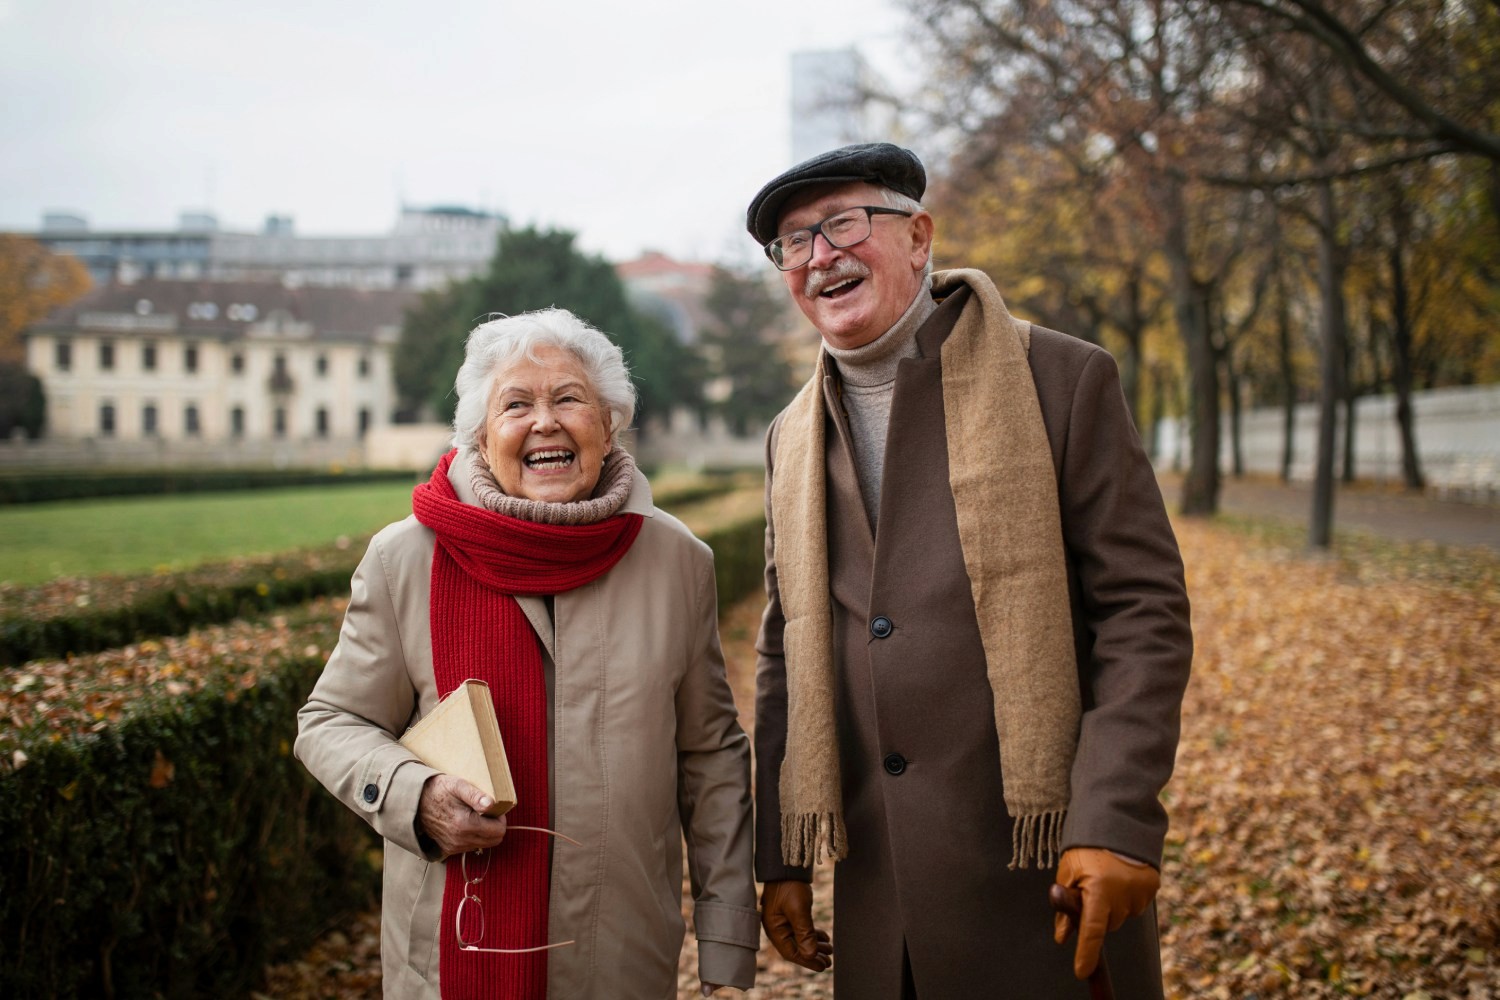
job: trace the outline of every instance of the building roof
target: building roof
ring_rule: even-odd
[[[665,277],[682,279],[686,282],[699,281],[705,284],[712,278],[713,264],[678,261],[658,251],[647,250],[638,258],[615,265],[615,271],[622,281],[629,282],[655,279]]]
[[[143,280],[124,284],[117,282],[97,287],[71,305],[59,309],[29,329],[34,333],[86,331],[104,335],[164,335],[227,339],[249,336],[274,336],[279,330],[299,339],[374,341],[401,325],[406,307],[415,304],[420,294],[410,290],[369,290],[341,287],[306,286],[291,288],[272,282],[226,281]]]

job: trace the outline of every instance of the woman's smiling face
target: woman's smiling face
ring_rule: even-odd
[[[588,498],[596,487],[610,443],[609,414],[574,355],[563,349],[546,345],[536,350],[537,362],[523,355],[496,374],[491,392],[489,411],[477,445],[488,462],[502,491],[509,496],[547,502],[570,502]]]

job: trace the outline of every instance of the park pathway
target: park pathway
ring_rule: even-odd
[[[1385,486],[1358,484],[1337,489],[1334,505],[1334,532],[1355,532],[1399,542],[1423,542],[1446,546],[1483,547],[1500,553],[1500,505],[1445,499],[1429,494],[1415,495]],[[1237,479],[1226,476],[1221,491],[1221,511],[1231,514],[1274,518],[1306,528],[1312,508],[1311,486],[1306,483],[1283,484],[1275,478],[1255,476]],[[1174,510],[1180,505],[1181,474],[1163,473],[1159,478],[1168,507]]]

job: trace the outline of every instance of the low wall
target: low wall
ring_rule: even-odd
[[[712,468],[760,468],[764,463],[764,428],[758,428],[740,438],[729,432],[722,420],[712,419],[705,428],[695,416],[685,411],[674,411],[665,426],[653,425],[647,434],[634,442],[633,453],[641,464],[650,467],[676,466],[695,469]]]
[[[1412,394],[1418,458],[1429,488],[1440,495],[1484,500],[1500,499],[1500,384],[1430,390]],[[1400,436],[1395,417],[1395,395],[1364,397],[1355,402],[1355,478],[1379,483],[1402,481]],[[1280,475],[1284,421],[1281,408],[1259,408],[1242,413],[1241,441],[1245,472]],[[1318,405],[1310,402],[1296,407],[1290,477],[1295,481],[1311,481],[1315,471]],[[1157,428],[1157,465],[1182,467],[1186,463],[1190,442],[1185,420],[1164,420]],[[1233,456],[1228,413],[1222,415],[1221,468],[1231,472]],[[1336,475],[1342,475],[1344,408],[1340,407]]]
[[[319,439],[300,441],[192,441],[84,439],[80,440],[0,441],[0,469],[159,468],[262,467],[279,468],[310,468],[327,467],[430,470],[451,445],[452,427],[444,423],[385,425],[370,430],[363,439]],[[703,429],[687,414],[676,414],[666,427],[655,426],[643,437],[627,433],[625,443],[641,464],[649,467],[678,466],[691,468],[758,467],[763,463],[763,432],[759,430],[745,437],[733,437],[718,421]]]
[[[430,471],[449,448],[453,432],[452,427],[446,424],[427,423],[392,425],[374,429],[365,438],[365,457],[368,465],[375,468],[405,468]]]
[[[13,440],[0,442],[0,469],[173,468],[255,467],[268,468],[360,467],[365,465],[365,447],[358,439],[348,438],[299,441],[245,440],[193,441],[82,439],[64,440],[44,439],[37,441]]]

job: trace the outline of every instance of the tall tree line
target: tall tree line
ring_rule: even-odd
[[[946,261],[990,268],[1009,297],[1037,320],[1107,344],[1121,359],[1122,379],[1136,417],[1163,412],[1182,388],[1193,443],[1179,505],[1186,514],[1211,514],[1218,505],[1221,412],[1236,430],[1240,400],[1291,406],[1314,394],[1321,403],[1310,541],[1326,546],[1331,534],[1334,471],[1341,448],[1345,475],[1352,475],[1352,401],[1359,392],[1397,392],[1408,485],[1421,486],[1409,395],[1418,388],[1500,377],[1500,358],[1491,329],[1500,294],[1500,4],[1435,0],[1323,3],[1299,0],[1006,0],[912,0],[908,6],[929,75],[915,102],[933,146],[952,151],[934,186],[933,202],[953,221],[939,250]]]

